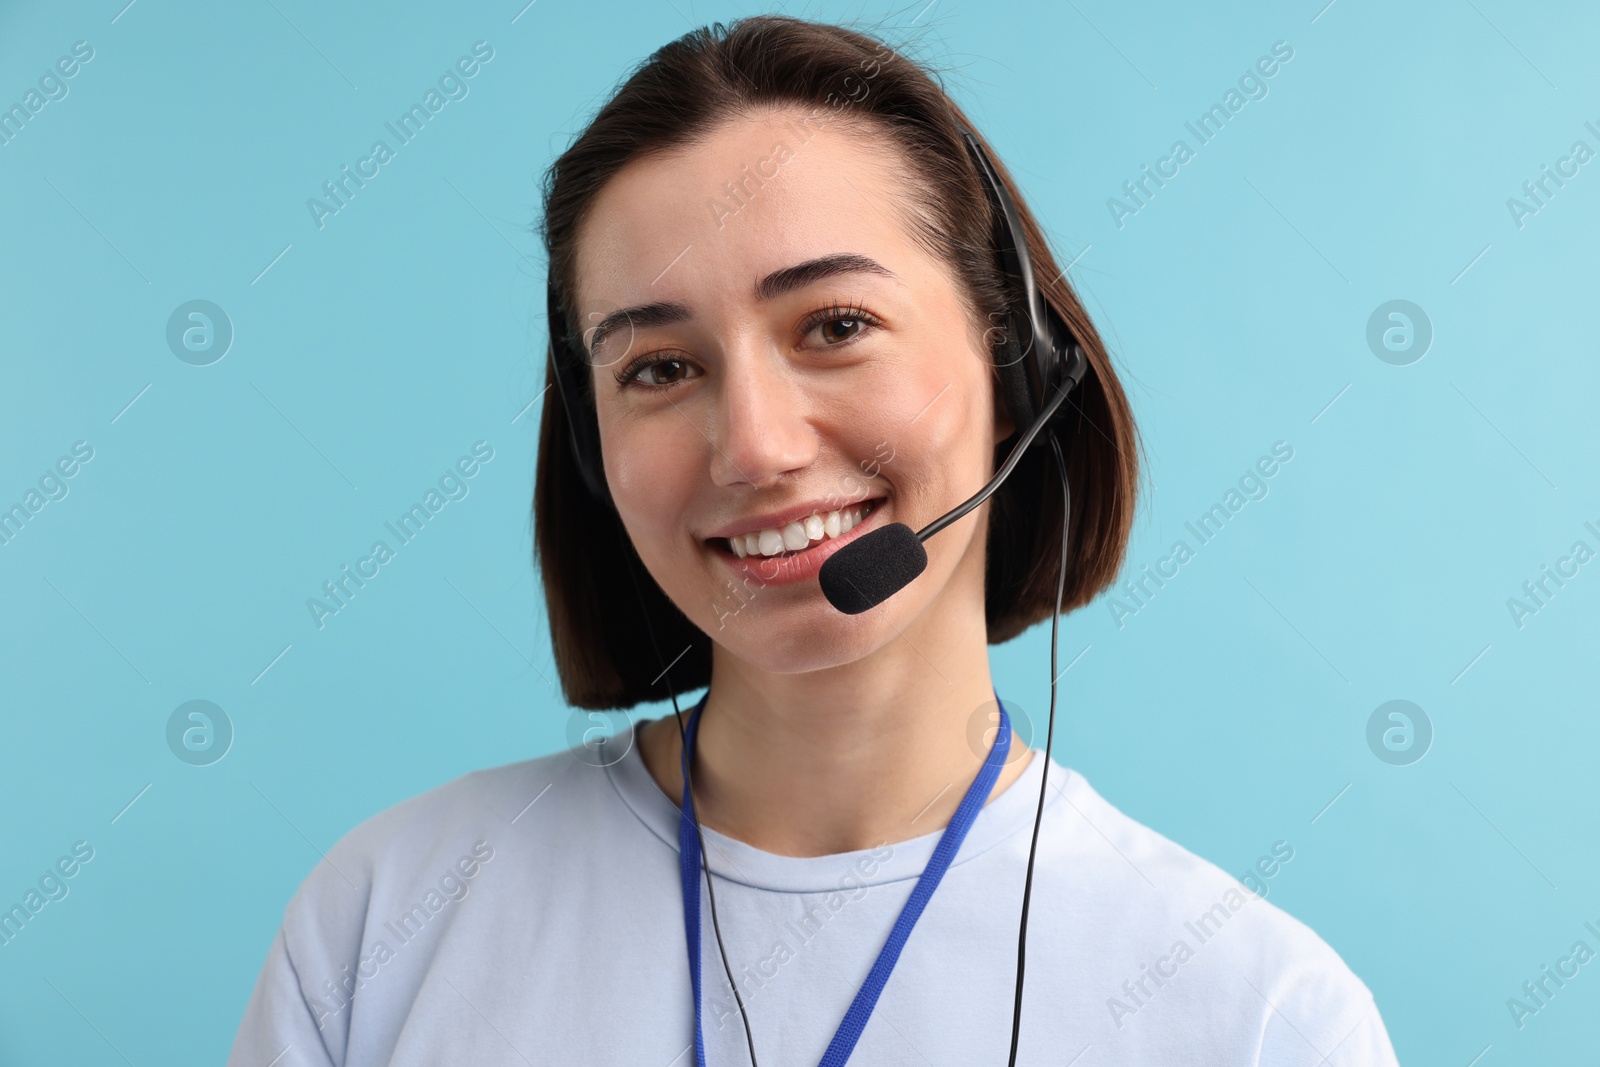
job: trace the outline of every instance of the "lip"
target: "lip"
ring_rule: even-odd
[[[880,519],[886,497],[866,498],[847,506],[853,507],[871,504],[873,508],[854,528],[836,538],[828,538],[792,555],[736,557],[730,549],[710,544],[710,549],[724,564],[738,575],[760,585],[787,585],[814,578],[829,557],[857,538],[884,524]],[[788,517],[783,521],[794,521],[820,510],[814,506],[809,510],[797,512],[793,509],[775,514]],[[729,526],[730,533],[754,532]],[[779,525],[762,518],[762,522]]]
[[[835,498],[826,498],[800,504],[784,509],[737,520],[705,535],[707,539],[724,538],[758,532],[764,529],[779,529],[791,522],[802,520],[813,514],[825,514],[829,511],[881,502],[882,495],[850,501],[842,507],[829,507]]]

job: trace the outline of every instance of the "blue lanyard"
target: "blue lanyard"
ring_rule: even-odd
[[[996,691],[1000,715],[999,730],[987,758],[945,830],[928,863],[908,899],[868,975],[837,1030],[821,1061],[820,1067],[843,1067],[856,1045],[911,932],[993,788],[1006,761],[1011,735],[1009,718]],[[692,794],[684,787],[681,806],[680,851],[686,937],[695,1008],[695,1048],[698,1067],[707,1067],[701,1021],[701,973],[700,892],[701,856]],[[686,743],[682,754],[683,780],[686,784],[700,715],[710,691],[695,705],[686,728]]]

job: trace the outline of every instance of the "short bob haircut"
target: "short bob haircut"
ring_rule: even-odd
[[[632,73],[545,175],[542,227],[552,280],[568,324],[578,321],[572,299],[579,227],[605,183],[633,159],[691,144],[723,121],[780,107],[797,107],[883,138],[902,153],[915,180],[914,238],[952,269],[977,324],[1002,322],[1007,290],[995,262],[989,201],[958,131],[976,128],[926,69],[866,34],[831,25],[766,15],[696,29],[655,52]],[[533,504],[535,555],[543,580],[555,660],[567,702],[583,709],[625,708],[702,688],[710,683],[711,640],[675,606],[643,566],[615,509],[587,494],[576,463],[564,407],[552,391],[543,404]],[[1073,500],[1063,610],[1085,605],[1116,578],[1126,551],[1138,488],[1140,444],[1129,405],[1100,337],[1052,254],[1041,229],[1009,174],[990,150],[1002,180],[1017,205],[1040,288],[1082,345],[1090,367],[1055,430],[1066,460]],[[1059,476],[1041,435],[990,502],[985,593],[988,642],[1003,643],[1054,612],[1063,505]],[[1015,434],[996,449],[997,465],[1015,441]],[[554,382],[553,351],[547,355],[546,381]]]

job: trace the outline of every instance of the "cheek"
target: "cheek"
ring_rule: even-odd
[[[602,430],[604,465],[612,496],[642,558],[648,559],[660,552],[662,542],[684,530],[683,518],[706,475],[706,467],[692,437],[696,431],[682,418],[669,410],[666,418],[651,417],[637,422],[620,422]]]
[[[989,368],[968,350],[924,351],[922,359],[909,361],[875,392],[867,427],[872,434],[861,455],[894,456],[884,467],[891,477],[898,466],[902,477],[914,476],[914,481],[934,483],[954,480],[965,484],[976,470],[987,467],[992,461],[993,395]]]

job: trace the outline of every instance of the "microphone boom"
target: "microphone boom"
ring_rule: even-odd
[[[1001,485],[1044,426],[1051,421],[1077,380],[1070,377],[1058,390],[1010,452],[1003,465],[983,488],[956,508],[934,520],[920,532],[913,532],[909,526],[896,522],[872,531],[847,545],[824,561],[817,578],[825,597],[838,611],[852,616],[870,610],[909,584],[927,568],[927,556],[922,542],[982,504]],[[1080,355],[1077,366],[1084,366]]]

